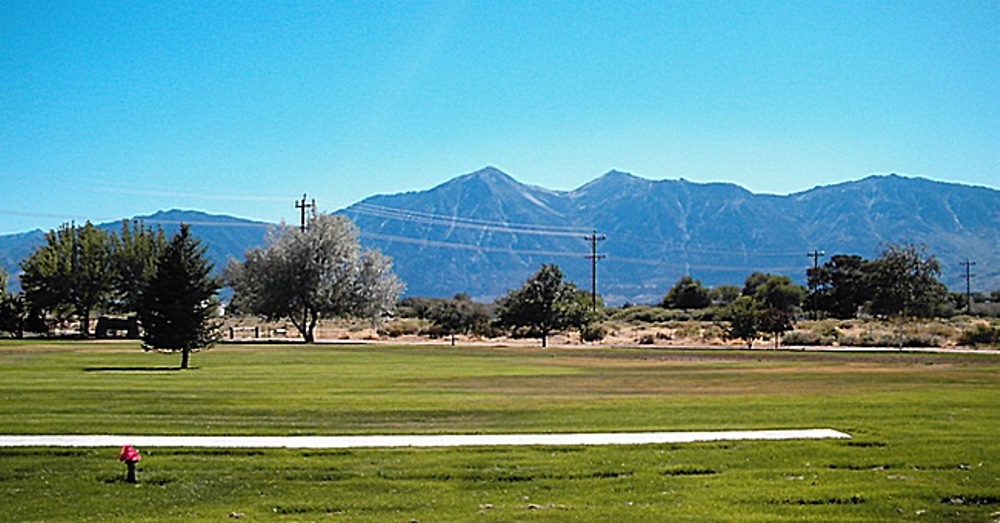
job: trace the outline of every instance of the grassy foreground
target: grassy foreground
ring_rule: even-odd
[[[832,428],[853,434],[853,440],[716,443],[596,447],[314,450],[142,449],[138,485],[127,484],[115,449],[0,448],[0,521],[156,520],[403,521],[486,521],[845,520],[931,520],[988,521],[1000,518],[1000,357],[988,355],[818,354],[800,352],[574,349],[371,346],[226,346],[192,356],[193,370],[175,371],[179,356],[142,353],[136,344],[0,342],[0,434],[314,435],[709,430],[789,428]]]

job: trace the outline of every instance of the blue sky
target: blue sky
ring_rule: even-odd
[[[172,208],[196,209],[270,221],[298,219],[292,202],[306,192],[325,210],[336,210],[373,194],[422,190],[490,164],[524,182],[553,189],[572,189],[615,168],[648,178],[733,182],[756,192],[787,193],[887,172],[1000,188],[1000,1],[617,2],[599,1],[233,2],[47,2],[7,0],[0,9],[0,233],[52,228],[70,219],[104,221]]]

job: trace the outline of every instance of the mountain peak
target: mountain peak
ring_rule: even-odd
[[[491,183],[518,183],[514,178],[495,167],[491,166],[487,166],[479,170],[460,177],[458,179],[470,180],[475,179],[485,181]]]

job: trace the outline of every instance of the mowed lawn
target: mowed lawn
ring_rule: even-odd
[[[143,353],[135,343],[0,341],[0,434],[269,435],[460,434],[559,432],[606,432],[829,428],[851,433],[852,440],[752,441],[661,445],[416,449],[291,450],[143,448],[137,485],[127,484],[117,448],[0,448],[0,521],[156,520],[439,521],[906,520],[990,521],[1000,518],[1000,356],[887,353],[851,354],[755,351],[619,349],[564,349],[353,345],[229,345],[192,356],[193,370],[176,371],[180,356]]]

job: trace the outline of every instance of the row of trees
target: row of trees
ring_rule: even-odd
[[[143,290],[153,278],[159,258],[166,250],[168,242],[162,229],[153,230],[140,222],[123,222],[120,232],[109,233],[88,222],[82,226],[67,224],[46,234],[45,243],[21,263],[22,272],[21,279],[22,295],[16,298],[22,306],[23,327],[33,331],[38,326],[29,321],[34,317],[79,321],[81,335],[89,336],[92,312],[99,311],[123,314],[137,314],[141,307]]]
[[[659,306],[674,309],[701,309],[719,305],[728,305],[741,296],[753,295],[757,286],[763,286],[766,292],[780,292],[783,296],[780,300],[797,302],[788,310],[796,310],[800,305],[802,310],[824,316],[845,319],[855,317],[862,313],[878,317],[906,316],[911,317],[930,317],[942,314],[950,296],[945,286],[938,279],[941,265],[935,257],[926,255],[924,247],[913,245],[889,245],[874,261],[855,255],[835,255],[819,267],[807,269],[808,290],[793,283],[789,278],[754,272],[746,281],[743,288],[725,285],[709,289],[690,276],[681,277],[665,296]]]
[[[181,368],[187,368],[190,352],[206,347],[215,341],[217,326],[213,323],[217,302],[215,298],[222,281],[212,276],[213,266],[205,256],[205,249],[184,224],[169,241],[161,229],[153,230],[138,222],[124,222],[120,233],[108,233],[88,223],[82,226],[68,224],[46,234],[46,243],[34,251],[22,264],[22,293],[15,295],[4,292],[0,299],[0,329],[21,337],[26,332],[46,332],[48,319],[78,321],[82,336],[88,336],[91,314],[96,311],[117,313],[136,317],[143,327],[144,348],[148,350],[178,351],[182,353]],[[0,275],[0,284],[6,290],[6,275]]]
[[[729,322],[728,333],[731,337],[741,339],[749,346],[764,332],[777,342],[781,334],[793,328],[796,315],[804,311],[820,316],[848,319],[863,313],[878,317],[930,317],[941,314],[949,299],[946,287],[938,280],[940,265],[935,257],[926,255],[924,247],[913,245],[888,245],[875,260],[867,260],[857,255],[834,255],[823,265],[807,270],[809,290],[793,283],[789,277],[756,272],[748,277],[742,289],[725,285],[710,289],[688,276],[682,277],[667,293],[661,303],[662,308],[697,309],[719,307],[720,316]]]
[[[303,230],[287,227],[273,230],[265,247],[247,250],[244,262],[230,261],[223,279],[212,277],[212,266],[204,259],[204,250],[185,225],[169,243],[162,231],[124,221],[120,233],[108,233],[88,223],[83,226],[67,225],[46,235],[46,243],[22,263],[23,296],[4,296],[0,303],[0,329],[15,318],[23,327],[46,317],[75,317],[87,336],[91,313],[96,310],[135,314],[143,324],[148,347],[204,347],[215,339],[209,320],[218,288],[226,282],[234,289],[230,312],[291,321],[306,342],[313,342],[319,319],[353,315],[378,320],[395,306],[403,288],[385,255],[361,249],[357,228],[344,216],[316,215]],[[721,316],[730,321],[730,334],[751,343],[762,332],[777,336],[792,328],[796,314],[806,309],[835,317],[850,317],[862,310],[877,316],[926,316],[934,314],[948,294],[937,278],[941,266],[918,246],[890,246],[873,261],[839,254],[808,273],[810,293],[787,277],[754,272],[741,287],[723,285],[710,290],[691,277],[681,278],[663,298],[662,307],[685,309],[721,307]],[[557,265],[545,265],[521,286],[497,300],[491,311],[461,295],[448,300],[411,301],[447,335],[479,329],[502,329],[514,335],[539,337],[544,347],[551,333],[577,328],[583,336],[598,317],[588,294],[567,281]]]
[[[933,317],[941,314],[949,296],[946,286],[938,280],[941,269],[940,263],[935,257],[926,255],[925,247],[913,245],[889,245],[875,260],[868,260],[856,255],[835,255],[822,265],[807,271],[808,283],[812,291],[807,302],[810,309],[835,318],[851,318],[863,311],[878,317],[902,316],[913,317]]]
[[[190,352],[211,346],[218,338],[217,293],[226,282],[234,288],[233,311],[263,316],[270,319],[289,318],[307,342],[313,342],[315,325],[322,318],[350,315],[378,318],[394,306],[404,286],[392,272],[390,260],[375,251],[361,251],[356,227],[345,217],[323,215],[314,217],[305,231],[286,227],[273,231],[266,247],[248,250],[245,262],[232,262],[227,266],[225,279],[213,275],[213,266],[205,256],[205,248],[191,234],[189,226],[182,224],[178,233],[168,241],[162,229],[153,230],[137,222],[124,222],[120,233],[108,233],[88,223],[79,227],[71,223],[46,234],[46,242],[22,263],[21,295],[0,294],[0,329],[20,335],[27,331],[45,331],[45,319],[79,321],[81,335],[90,336],[90,318],[95,311],[115,313],[135,317],[142,326],[144,349],[182,352],[181,368],[187,368]],[[0,274],[0,285],[6,290],[6,274]]]

